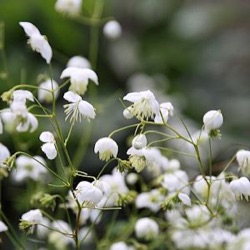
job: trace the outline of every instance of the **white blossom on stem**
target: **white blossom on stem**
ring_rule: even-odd
[[[29,38],[28,42],[33,50],[39,52],[41,55],[46,61],[49,64],[51,60],[52,56],[52,51],[51,47],[48,42],[45,36],[41,35],[39,30],[38,30],[36,26],[29,22],[19,22],[20,26],[22,26],[25,32]]]
[[[246,175],[250,175],[250,151],[246,150],[239,150],[236,154],[236,159],[238,163],[239,167],[239,168],[245,176]]]
[[[100,139],[95,143],[94,150],[95,153],[99,153],[99,156],[100,160],[108,161],[111,157],[116,157],[118,153],[118,146],[116,142],[111,138],[107,137],[105,137]]]
[[[88,61],[85,57],[79,56],[74,56],[70,58],[67,63],[67,68],[71,67],[82,68],[86,68],[91,69],[91,65],[89,61],[89,59]]]
[[[147,139],[145,135],[146,134],[140,134],[135,137],[134,138],[132,142],[132,146],[136,149],[141,149],[145,147],[146,147],[147,143]]]
[[[96,73],[92,70],[87,68],[69,67],[65,69],[64,69],[60,77],[61,78],[65,78],[69,77],[70,79],[71,85],[69,89],[69,90],[74,92],[80,95],[82,95],[86,92],[89,81],[90,80],[92,80],[96,85],[100,84],[98,82],[98,77]]]
[[[103,32],[105,36],[106,37],[110,39],[116,39],[120,37],[122,33],[122,29],[120,24],[116,20],[113,20],[109,21],[105,24],[103,28]]]
[[[249,180],[245,177],[242,177],[236,180],[231,181],[229,185],[230,185],[230,188],[234,194],[235,194],[236,198],[241,199],[244,197],[245,197],[247,201],[250,195],[250,184]]]
[[[134,92],[130,93],[123,97],[123,101],[124,100],[134,103],[129,107],[129,112],[130,112],[139,119],[147,119],[155,117],[153,116],[159,113],[159,104],[156,100],[154,94],[149,90],[146,91],[138,92]]]
[[[64,14],[67,14],[72,16],[80,14],[82,5],[82,0],[57,0],[56,4],[55,5],[55,10]]]
[[[51,160],[56,158],[57,154],[56,145],[55,147],[56,142],[52,133],[47,131],[41,133],[39,139],[44,143],[41,147],[42,151],[46,154],[47,158]]]
[[[212,131],[217,130],[222,126],[223,122],[223,118],[222,114],[220,110],[210,110],[212,111],[208,111],[203,117],[204,128],[209,134]]]
[[[41,102],[45,102],[50,103],[54,100],[53,99],[52,91],[54,91],[54,99],[58,99],[57,98],[59,94],[59,91],[57,82],[53,80],[49,79],[43,82],[39,85],[38,94],[38,100]]]
[[[70,119],[70,122],[75,122],[79,120],[81,123],[81,119],[84,118],[88,120],[89,121],[90,119],[94,119],[96,114],[95,115],[95,110],[93,106],[89,103],[86,101],[82,100],[81,96],[71,91],[69,91],[64,94],[63,98],[69,102],[70,102],[70,104],[66,104],[64,105],[66,117],[65,120]]]

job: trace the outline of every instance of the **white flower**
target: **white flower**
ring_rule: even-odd
[[[39,139],[44,143],[41,148],[44,153],[46,154],[47,158],[51,160],[57,157],[57,151],[55,145],[56,143],[53,134],[50,132],[46,131],[41,133]]]
[[[59,93],[58,85],[56,81],[48,79],[49,80],[47,80],[43,82],[39,85],[38,94],[38,99],[40,102],[44,102],[42,101],[49,103],[53,101],[53,98],[52,91],[54,91],[54,99],[56,99],[58,97]]]
[[[99,156],[100,160],[108,161],[111,157],[116,157],[118,153],[118,146],[116,142],[111,138],[107,137],[106,137],[99,139],[95,144],[94,148],[94,152],[97,153],[99,152]]]
[[[205,205],[193,205],[192,207],[188,208],[185,210],[186,216],[186,218],[190,226],[191,227],[195,227],[200,226],[206,223],[210,220],[210,217],[211,215],[209,211]]]
[[[71,67],[69,67],[64,70],[63,71],[60,77],[61,78],[71,77],[70,78],[71,85],[69,89],[69,90],[81,95],[82,95],[86,92],[89,80],[89,79],[92,80],[96,85],[100,84],[98,82],[98,77],[96,73],[93,70],[85,68]]]
[[[85,58],[81,56],[74,56],[68,60],[67,64],[67,68],[70,67],[85,68],[89,68],[90,70],[91,66],[91,65],[89,61]]]
[[[126,177],[126,180],[129,185],[133,185],[137,182],[139,178],[138,179],[138,174],[131,172],[132,173],[128,173]]]
[[[41,181],[43,176],[47,173],[47,171],[45,167],[46,164],[43,158],[39,156],[34,156],[34,159],[26,156],[20,155],[22,156],[20,156],[16,158],[16,169],[11,172],[14,180],[20,182],[26,179],[27,178],[33,179],[35,181]]]
[[[232,190],[236,197],[242,199],[244,197],[245,197],[247,201],[250,194],[250,184],[249,180],[245,177],[242,177],[236,180],[231,181],[229,185],[230,185],[230,189]]]
[[[145,135],[146,134],[140,134],[138,135],[134,138],[132,142],[132,146],[136,149],[141,149],[145,147],[146,147],[147,143],[147,139]]]
[[[0,221],[0,232],[3,232],[8,230],[8,228],[5,224],[4,222]]]
[[[128,246],[125,242],[121,241],[119,242],[113,243],[110,247],[110,249],[108,250],[134,250],[134,247]]]
[[[155,119],[154,117],[154,122],[159,123],[164,123],[162,122],[166,123],[168,121],[169,117],[169,116],[173,116],[173,112],[174,110],[173,105],[169,102],[165,102],[167,103],[161,103],[160,106],[160,112],[156,114]]]
[[[32,224],[38,224],[42,222],[43,218],[41,211],[38,209],[33,209],[35,210],[31,210],[27,212],[22,215],[21,219],[28,222]]]
[[[56,11],[61,12],[65,14],[72,15],[78,15],[81,11],[82,4],[82,0],[57,0],[55,7]]]
[[[133,103],[130,107],[129,112],[130,112],[139,119],[146,119],[153,118],[153,116],[159,113],[159,104],[156,100],[154,94],[149,90],[145,91],[139,92],[133,92],[126,95],[123,99]]]
[[[64,94],[63,98],[69,102],[71,103],[69,104],[64,105],[66,117],[65,120],[67,120],[70,116],[70,122],[74,122],[79,120],[81,122],[82,117],[87,119],[89,121],[90,119],[94,119],[96,114],[95,115],[95,110],[93,106],[89,103],[86,101],[82,100],[82,98],[77,94],[71,91],[69,91]]]
[[[10,157],[10,152],[6,146],[1,143],[0,144],[0,167],[6,167],[5,163],[4,163],[7,158]]]
[[[137,208],[147,208],[151,210],[153,212],[157,212],[160,210],[162,201],[164,200],[164,196],[161,194],[160,190],[156,189],[153,189],[149,192],[143,192],[138,195],[135,203]]]
[[[134,116],[132,112],[133,112],[133,109],[130,107],[129,107],[125,109],[124,108],[123,115],[126,119],[130,119],[134,117],[132,116]]]
[[[189,196],[187,194],[183,193],[179,192],[181,193],[178,193],[178,197],[183,204],[187,206],[191,206],[191,200]]]
[[[39,52],[41,55],[46,61],[49,64],[51,60],[52,56],[52,50],[46,38],[40,34],[39,30],[31,23],[27,22],[19,22],[19,23],[23,28],[25,32],[29,38],[28,42],[33,50]]]
[[[153,220],[149,218],[145,217],[138,220],[137,221],[135,225],[135,231],[136,237],[141,239],[148,240],[152,240],[156,238],[158,236],[159,232],[159,227],[157,223]]]
[[[95,205],[101,201],[103,194],[101,190],[97,187],[93,185],[94,184],[86,181],[81,181],[76,187],[76,189],[75,194],[80,204],[84,203],[85,202],[90,202],[90,203]]]
[[[203,117],[203,121],[205,130],[209,132],[213,130],[217,130],[218,129],[222,126],[223,122],[223,118],[222,114],[220,110],[210,110],[212,111],[208,111]]]
[[[146,167],[147,163],[145,156],[146,152],[146,150],[145,148],[139,149],[137,149],[133,147],[132,147],[127,150],[127,154],[129,155],[129,160],[133,168],[138,172],[140,172]]]
[[[25,104],[26,100],[29,100],[33,102],[34,100],[33,95],[30,91],[24,90],[15,90],[14,92],[13,90],[12,97],[13,102],[24,102]]]
[[[110,39],[116,39],[120,37],[122,33],[122,29],[120,24],[117,21],[113,20],[108,22],[104,25],[103,30],[103,32],[106,37]]]
[[[239,165],[239,169],[241,170],[244,175],[250,175],[250,151],[246,150],[239,150],[236,154],[236,159]]]

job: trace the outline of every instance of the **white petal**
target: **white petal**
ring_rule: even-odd
[[[64,69],[60,77],[61,78],[71,77],[79,68],[75,67],[69,67],[65,69]]]
[[[5,222],[4,224],[1,220],[0,223],[0,232],[7,231],[8,229],[8,228],[5,224]]]
[[[97,85],[98,85],[98,76],[97,75],[93,70],[89,69],[83,69],[85,74],[86,74],[87,78],[91,80]]]
[[[189,196],[187,194],[183,193],[179,193],[178,196],[178,197],[184,205],[191,206],[191,200]]]
[[[88,117],[92,119],[94,119],[96,114],[95,115],[95,110],[93,106],[89,103],[85,101],[81,100],[83,101],[80,101],[78,108],[80,113],[81,113],[81,115]]]
[[[20,26],[22,26],[26,34],[30,37],[34,35],[41,35],[39,31],[32,23],[28,22],[19,22]]]
[[[84,68],[91,68],[91,65],[89,61],[85,58],[81,56],[75,56],[71,58],[70,58],[67,64],[67,67],[71,67]]]
[[[44,144],[43,144],[41,148],[42,150],[46,155],[48,159],[53,160],[55,157],[56,159],[57,153],[57,151],[55,147],[54,143],[46,143]]]
[[[48,131],[43,132],[41,133],[39,138],[42,142],[46,142],[53,143],[54,141],[54,137],[52,133]]]
[[[74,103],[79,101],[83,99],[77,94],[71,91],[69,91],[65,93],[63,97],[63,98],[69,102],[70,102]]]
[[[46,60],[46,61],[48,65],[51,61],[52,57],[52,51],[51,47],[46,39],[44,37],[44,40],[42,46],[40,48],[40,52],[43,58]]]

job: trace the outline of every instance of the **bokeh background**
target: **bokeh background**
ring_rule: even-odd
[[[103,17],[111,17],[120,22],[123,30],[122,36],[115,40],[109,40],[102,35],[102,25],[99,31],[97,63],[95,69],[99,77],[100,86],[90,88],[94,93],[97,112],[97,120],[91,125],[86,124],[77,127],[71,140],[73,152],[78,142],[79,134],[84,130],[85,136],[92,138],[82,159],[82,164],[93,172],[98,172],[101,164],[93,152],[94,142],[99,138],[107,135],[113,130],[127,124],[122,115],[123,106],[119,100],[129,91],[155,89],[159,97],[164,96],[167,101],[172,101],[178,114],[194,129],[201,127],[203,114],[212,109],[221,109],[225,120],[222,130],[223,138],[217,147],[215,154],[215,162],[222,162],[232,156],[239,147],[249,148],[250,126],[250,2],[237,0],[219,1],[144,0],[104,0]],[[42,33],[46,35],[53,49],[53,58],[52,62],[54,79],[60,83],[60,74],[65,67],[69,58],[75,55],[81,55],[89,59],[90,39],[90,27],[55,11],[55,0],[24,0],[20,1],[12,0],[0,0],[1,49],[0,47],[0,93],[17,84],[22,83],[37,85],[44,74],[49,74],[48,67],[38,53],[33,52],[27,44],[27,38],[18,23],[22,21],[27,21],[36,25]],[[42,120],[39,130],[32,135],[27,134],[19,135],[25,149],[26,143],[31,137],[34,142],[34,148],[30,149],[34,154],[40,151],[38,136],[47,123]],[[11,206],[11,194],[18,192],[18,188],[8,187],[7,180],[4,184],[4,204]],[[82,14],[89,15],[92,11],[96,0],[84,0]],[[0,141],[9,146],[10,150],[14,150],[14,139],[8,135],[2,134]],[[126,133],[122,133],[115,138],[121,143],[126,144]],[[63,125],[64,116],[63,110],[59,111],[59,115]],[[20,212],[26,208],[19,200],[20,208]],[[59,100],[58,104],[62,106],[64,101]],[[125,155],[126,151],[125,146],[121,154]],[[5,107],[5,103],[1,102],[1,108]],[[11,208],[12,213],[17,210]]]

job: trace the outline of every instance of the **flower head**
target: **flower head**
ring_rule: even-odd
[[[203,117],[204,126],[205,130],[209,133],[212,131],[217,130],[222,126],[223,122],[223,118],[222,114],[220,110],[210,110],[212,111],[208,111]]]
[[[53,101],[53,98],[52,91],[54,91],[54,96],[55,100],[57,98],[59,94],[58,85],[56,81],[48,79],[49,80],[47,80],[43,82],[39,85],[38,94],[38,98],[40,102],[44,102],[42,101],[49,103]]]
[[[116,142],[112,139],[108,137],[106,137],[99,139],[95,144],[94,148],[94,152],[97,153],[99,152],[99,158],[102,160],[107,161],[112,157],[116,157],[118,153],[118,146]]]
[[[157,223],[153,220],[149,218],[145,217],[138,220],[137,221],[135,225],[135,233],[138,238],[146,240],[152,240],[156,238],[159,233],[159,227]]]
[[[70,77],[71,86],[70,86],[69,90],[81,95],[82,95],[86,92],[89,80],[89,79],[92,80],[96,85],[100,84],[98,82],[98,77],[96,73],[93,70],[85,68],[71,67],[69,67],[64,70],[63,71],[60,77],[63,78]]]
[[[46,61],[49,64],[51,60],[52,56],[52,50],[45,36],[42,36],[39,31],[32,23],[28,22],[20,22],[19,24],[22,26],[25,32],[29,38],[28,42],[33,50],[39,52],[41,55]]]
[[[153,116],[159,113],[159,104],[156,100],[154,94],[149,90],[146,91],[129,93],[122,99],[133,103],[129,108],[129,112],[130,112],[139,119],[146,119],[153,118]]]
[[[72,15],[78,15],[80,13],[82,5],[82,0],[57,0],[55,7],[56,11],[61,12],[65,14]]]
[[[89,69],[91,68],[91,64],[90,63],[87,59],[81,56],[73,56],[72,59],[71,57],[67,63],[67,68],[70,67],[85,68],[89,68]]]
[[[46,154],[47,158],[51,160],[57,157],[57,151],[55,145],[56,143],[53,134],[50,132],[46,131],[41,133],[39,139],[44,143],[41,148],[44,153]]]
[[[157,114],[156,115],[154,119],[154,122],[159,123],[167,122],[169,118],[169,116],[173,116],[174,107],[173,106],[170,102],[164,102],[166,103],[161,103],[160,106],[160,112]]]
[[[250,175],[250,151],[246,150],[239,150],[236,154],[236,159],[239,165],[239,169],[242,171],[244,175]]]
[[[110,39],[116,39],[120,37],[122,33],[122,29],[120,24],[117,21],[113,20],[108,22],[104,25],[103,30],[103,32],[106,37]]]
[[[230,188],[237,198],[241,198],[245,197],[248,201],[248,197],[250,196],[250,184],[249,180],[245,177],[242,177],[236,180],[231,181],[229,185],[230,185]]]
[[[89,103],[86,101],[82,100],[82,98],[77,94],[71,91],[69,91],[64,94],[63,98],[69,102],[71,103],[69,104],[64,105],[66,116],[66,121],[70,116],[70,122],[74,122],[79,120],[81,123],[81,119],[83,118],[86,118],[87,120],[94,119],[96,114],[95,115],[95,110],[93,106]]]

